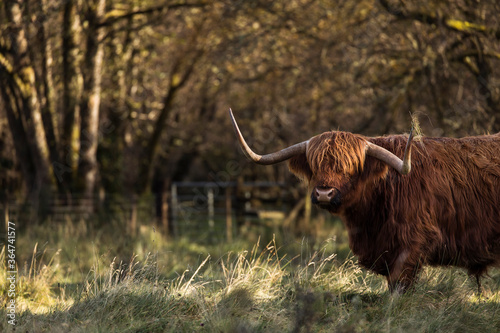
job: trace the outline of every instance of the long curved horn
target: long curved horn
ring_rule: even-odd
[[[412,126],[405,149],[403,160],[384,148],[372,143],[368,142],[367,147],[367,154],[380,160],[397,170],[400,174],[405,175],[409,173],[411,169],[411,144],[413,137],[413,128]]]
[[[229,109],[229,114],[236,133],[241,147],[251,159],[256,163],[265,165],[269,165],[278,163],[284,161],[293,157],[293,156],[301,154],[306,152],[308,141],[305,141],[291,146],[283,149],[274,153],[269,154],[265,155],[259,155],[253,152],[246,142],[241,133],[235,120],[231,109]]]

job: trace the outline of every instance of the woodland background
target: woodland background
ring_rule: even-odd
[[[500,4],[496,0],[410,1],[369,0],[214,1],[88,0],[1,0],[0,7],[0,195],[2,202],[25,201],[37,207],[54,200],[70,206],[85,200],[87,209],[92,213],[100,201],[111,196],[134,198],[152,194],[168,196],[171,181],[211,180],[220,172],[231,168],[228,161],[238,161],[238,172],[228,172],[227,182],[237,179],[288,182],[294,186],[298,184],[283,166],[263,167],[246,162],[237,145],[228,116],[228,107],[233,109],[242,129],[258,153],[270,152],[327,130],[336,129],[371,135],[408,132],[412,114],[418,115],[425,136],[466,136],[500,131]]]
[[[10,238],[0,229],[0,332],[277,332],[500,332],[500,271],[492,268],[483,280],[483,294],[476,294],[476,282],[461,269],[425,267],[415,289],[403,295],[389,293],[384,277],[361,270],[349,249],[347,232],[340,222],[312,207],[304,188],[285,165],[260,166],[248,161],[237,144],[227,111],[231,107],[247,140],[258,153],[268,153],[328,130],[344,130],[371,136],[409,132],[413,114],[418,116],[424,136],[463,136],[500,132],[500,2],[496,0],[443,0],[437,1],[377,0],[0,0],[0,216],[11,222]],[[254,194],[273,209],[266,217],[245,215],[231,225],[231,213],[246,205]],[[10,276],[8,258],[16,260],[16,327],[8,323]],[[188,211],[175,225],[184,232],[171,233],[176,194]],[[181,188],[178,182],[204,184],[202,188]],[[292,205],[284,209],[282,195],[286,192]],[[205,207],[218,198],[220,206]],[[228,183],[245,190],[239,194]],[[55,220],[56,208],[64,218]],[[239,185],[253,184],[253,189]]]

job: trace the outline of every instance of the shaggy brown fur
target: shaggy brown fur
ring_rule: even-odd
[[[348,230],[351,250],[357,255],[361,265],[379,274],[386,276],[390,290],[405,290],[413,284],[423,264],[461,266],[478,279],[491,267],[500,265],[500,134],[457,139],[447,138],[424,138],[412,144],[412,168],[409,175],[403,176],[383,163],[365,153],[366,141],[372,142],[402,157],[407,140],[404,135],[370,138],[349,133],[333,131],[312,138],[309,142],[307,153],[289,159],[289,167],[293,173],[309,182],[311,189],[317,186],[336,188],[339,192],[340,206],[323,207],[342,218]]]

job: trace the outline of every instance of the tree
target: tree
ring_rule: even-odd
[[[87,24],[86,41],[86,50],[83,62],[83,80],[82,95],[80,105],[80,152],[79,156],[77,188],[86,200],[91,212],[93,210],[92,203],[97,177],[98,168],[96,155],[99,137],[99,116],[101,97],[101,88],[103,64],[104,50],[103,40],[105,33],[104,29],[100,26],[104,17],[106,1],[104,0],[87,1],[84,13]]]
[[[420,57],[415,59],[401,79],[410,81],[410,86],[419,82],[429,87],[425,91],[431,98],[420,99],[410,91],[408,95],[414,105],[416,100],[427,102],[436,116],[442,129],[446,132],[455,132],[460,128],[465,129],[464,134],[473,131],[481,133],[495,131],[500,131],[500,121],[498,104],[500,97],[500,91],[492,82],[492,78],[499,75],[491,61],[498,62],[500,58],[498,51],[500,38],[500,27],[497,19],[500,9],[498,4],[486,2],[480,5],[466,1],[447,1],[437,4],[426,2],[415,5],[397,5],[385,0],[379,0],[381,6],[397,20],[392,26],[406,26],[407,37],[405,42],[414,44],[413,48]],[[395,47],[394,52],[402,49]]]
[[[249,1],[162,0],[22,1],[6,0],[0,12],[0,113],[8,119],[8,137],[2,155],[15,154],[11,159],[21,170],[26,194],[31,198],[61,197],[69,204],[76,204],[82,194],[91,210],[96,193],[134,198],[154,192],[166,197],[170,181],[208,179],[227,167],[229,160],[238,161],[238,174],[231,173],[233,178],[291,181],[285,166],[262,168],[247,164],[240,157],[227,115],[227,108],[232,107],[257,151],[266,152],[304,140],[313,135],[334,128],[372,135],[407,132],[411,113],[421,114],[423,132],[429,135],[462,135],[499,131],[499,69],[499,5],[489,2],[451,1],[410,3],[385,0],[373,1],[294,0],[285,2]]]
[[[8,50],[9,58],[2,56],[2,96],[10,128],[15,140],[17,157],[22,167],[24,177],[32,195],[30,199],[36,199],[42,188],[50,183],[49,177],[50,167],[48,161],[48,150],[45,131],[43,124],[41,112],[41,105],[38,94],[36,78],[41,76],[32,64],[34,52],[30,52],[31,48],[29,37],[29,32],[23,20],[23,15],[29,14],[28,7],[22,8],[17,1],[4,1],[4,8],[6,16],[10,23],[7,29],[8,37],[6,46]]]

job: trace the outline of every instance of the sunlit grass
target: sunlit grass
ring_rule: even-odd
[[[46,313],[55,308],[63,308],[72,304],[72,300],[65,297],[65,290],[60,288],[58,255],[59,257],[59,250],[49,258],[47,258],[47,250],[38,250],[38,244],[35,243],[30,261],[17,268],[18,273],[16,283],[16,308],[19,312],[28,311],[39,313]],[[0,305],[5,308],[8,298],[7,292],[8,288],[7,271],[5,253],[5,247],[3,247],[0,253],[0,269],[1,275],[0,288],[1,292]]]
[[[305,239],[282,244],[277,237],[252,244],[240,239],[231,244],[220,242],[214,245],[195,243],[186,239],[172,240],[164,237],[153,228],[143,227],[136,238],[118,237],[115,230],[90,230],[82,224],[76,223],[47,232],[43,227],[34,227],[30,232],[19,236],[17,243],[19,269],[17,326],[15,331],[58,332],[190,332],[201,330],[212,332],[242,332],[371,331],[407,331],[411,332],[470,331],[498,332],[500,328],[500,273],[498,269],[491,270],[490,277],[484,279],[484,294],[477,296],[475,284],[462,270],[425,267],[414,291],[401,295],[388,293],[385,279],[358,268],[354,258],[342,254],[345,245],[336,241],[346,235],[336,235],[337,227],[331,230],[333,237],[315,241],[314,247]],[[0,255],[2,261],[0,288],[6,290],[5,249]],[[2,311],[0,322],[0,331],[13,331]],[[1,301],[4,306],[8,296],[2,291]]]

